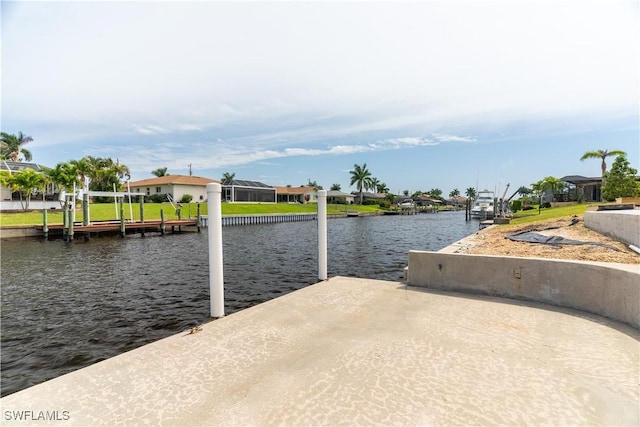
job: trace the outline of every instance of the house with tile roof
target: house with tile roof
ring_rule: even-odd
[[[317,190],[314,186],[285,187],[275,186],[277,197],[277,203],[298,203],[302,204],[312,202],[317,202]]]
[[[219,183],[220,181],[204,177],[185,175],[165,175],[167,176],[156,177],[130,182],[129,185],[131,193],[142,193],[147,196],[160,195],[170,195],[174,200],[179,201],[186,193],[193,197],[192,201],[197,202],[203,202],[207,201],[206,185],[210,183]]]

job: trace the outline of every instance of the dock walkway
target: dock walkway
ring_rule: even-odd
[[[629,326],[578,311],[534,303],[436,291],[407,286],[402,282],[336,277],[203,325],[198,333],[186,331],[1,399],[3,425],[34,425],[33,421],[15,421],[24,411],[51,411],[64,421],[37,421],[37,425],[373,425],[640,425],[638,376],[640,331]]]

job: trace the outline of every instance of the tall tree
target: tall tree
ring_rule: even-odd
[[[77,174],[80,181],[80,184],[83,190],[88,190],[87,179],[91,177],[92,173],[92,166],[86,157],[78,160],[72,160],[69,162],[75,169]]]
[[[585,152],[580,159],[582,161],[593,158],[601,159],[602,185],[603,187],[606,183],[606,168],[607,170],[606,158],[612,156],[626,155],[625,151],[615,149],[610,151],[606,150],[601,150],[589,151]]]
[[[379,179],[375,177],[372,177],[370,180],[369,184],[368,189],[371,189],[373,191],[377,191],[377,188],[380,183]]]
[[[376,189],[377,193],[389,193],[390,190],[389,189],[386,184],[382,182],[377,184]]]
[[[547,176],[541,180],[536,182],[531,185],[534,193],[540,198],[545,192],[548,188],[553,194],[557,194],[564,184],[562,180],[551,176]]]
[[[323,186],[318,184],[316,180],[312,181],[309,178],[308,181],[307,186],[313,187],[317,190],[322,190],[323,188]]]
[[[21,156],[27,161],[32,161],[32,153],[23,146],[34,140],[32,137],[25,135],[19,131],[18,135],[1,132],[0,135],[0,158],[17,162],[22,161]]]
[[[330,191],[340,191],[341,189],[341,185],[337,183],[331,184]]]
[[[614,161],[610,170],[607,174],[607,180],[606,185],[602,187],[602,197],[606,200],[614,200],[618,197],[634,197],[640,194],[640,182],[637,181],[637,169],[631,167],[625,155],[619,155]]]
[[[371,172],[367,168],[366,162],[362,166],[355,164],[353,170],[349,172],[351,176],[350,185],[355,185],[360,195],[360,204],[364,203],[363,202],[363,188],[367,188],[370,184],[371,178]]]
[[[476,190],[472,187],[470,187],[465,190],[465,195],[471,199],[475,199],[476,197]]]
[[[18,191],[20,195],[20,200],[23,210],[28,210],[31,197],[35,190],[39,190],[44,191],[46,184],[46,179],[44,175],[35,171],[30,168],[26,168],[11,175],[9,174],[3,174],[2,179],[4,185],[8,186],[12,192]]]
[[[457,188],[453,190],[449,193],[449,197],[451,198],[454,198],[460,195],[460,192]]]
[[[53,168],[46,168],[44,171],[45,175],[49,177],[50,181],[54,183],[58,188],[60,190],[73,191],[74,184],[79,187],[81,185],[77,170],[71,163],[59,163]]]
[[[434,188],[430,190],[429,193],[432,198],[441,200],[443,199],[442,194],[442,190],[438,188]]]
[[[234,173],[224,172],[221,180],[223,185],[229,185],[235,179],[235,175],[237,174]]]
[[[163,167],[161,168],[155,169],[155,170],[151,172],[154,176],[159,177],[167,176],[168,175],[167,172],[168,168],[167,167]]]

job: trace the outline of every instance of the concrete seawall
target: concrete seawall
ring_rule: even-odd
[[[241,425],[639,425],[637,376],[639,330],[587,313],[530,302],[507,301],[498,298],[449,293],[406,286],[402,283],[336,277],[203,325],[201,331],[193,334],[186,331],[0,399],[2,425],[82,426],[147,425]]]
[[[410,251],[407,273],[407,281],[409,285],[451,291],[456,291],[541,302],[557,306],[572,308],[607,317],[640,328],[640,266],[634,265],[501,256],[457,254],[422,251]]]
[[[606,211],[589,211],[585,212],[584,219],[585,226],[593,230],[612,237],[624,242],[640,247],[640,209],[632,210]]]
[[[38,237],[43,235],[42,231],[37,230],[32,224],[28,226],[8,226],[0,228],[0,239],[10,239],[17,238],[34,237]]]

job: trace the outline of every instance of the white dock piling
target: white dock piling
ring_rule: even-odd
[[[217,183],[211,183],[206,186],[207,191],[208,213],[208,237],[210,295],[211,317],[219,318],[224,316],[224,286],[223,263],[222,225],[221,200],[221,185]]]
[[[327,190],[319,190],[317,194],[318,206],[318,276],[319,280],[327,280]]]

